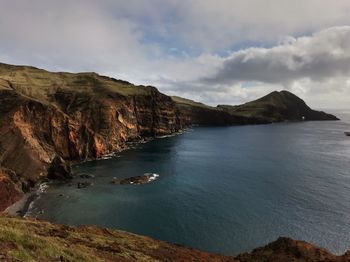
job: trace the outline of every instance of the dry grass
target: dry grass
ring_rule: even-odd
[[[231,261],[233,258],[210,254],[195,250],[155,240],[150,238],[129,233],[117,230],[111,230],[100,228],[94,226],[70,227],[32,219],[25,219],[16,217],[0,216],[0,259],[5,256],[8,260],[21,261],[92,261],[171,261]]]

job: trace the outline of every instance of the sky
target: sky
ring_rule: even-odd
[[[14,64],[31,65],[53,71],[69,71],[73,72],[92,71],[134,83],[156,86],[160,91],[169,95],[178,95],[212,105],[221,104],[240,104],[257,98],[275,90],[289,90],[302,98],[314,108],[350,109],[350,0],[153,0],[59,0],[0,0],[0,62]]]

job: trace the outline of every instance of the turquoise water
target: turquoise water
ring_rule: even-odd
[[[79,181],[85,179],[76,179],[70,184],[51,185],[41,198],[34,203],[33,214],[43,211],[38,217],[65,224],[96,224],[101,226],[120,229],[198,248],[203,250],[231,255],[246,251],[274,240],[280,236],[287,236],[312,242],[340,254],[350,247],[350,139],[342,133],[346,130],[350,130],[350,124],[343,121],[335,122],[315,122],[287,123],[267,125],[205,128],[196,128],[178,136],[155,140],[124,152],[112,159],[87,162],[76,167],[76,172],[92,174],[96,176],[92,181],[94,185],[84,189],[77,189],[75,185]],[[113,177],[122,178],[144,174],[149,172],[160,173],[160,178],[152,183],[144,185],[114,185],[110,183]]]

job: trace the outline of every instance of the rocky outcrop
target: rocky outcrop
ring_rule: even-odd
[[[63,160],[60,156],[56,156],[51,163],[51,164],[48,170],[48,174],[47,175],[49,179],[68,179],[72,178],[72,172],[70,163]]]
[[[245,253],[237,256],[235,260],[242,262],[264,261],[269,262],[278,262],[280,261],[297,262],[346,262],[350,261],[350,251],[346,252],[343,256],[337,256],[324,249],[311,244],[304,241],[299,241],[288,238],[282,237],[277,240],[263,247],[255,249],[249,253]]]
[[[137,185],[146,184],[155,181],[159,176],[158,174],[152,173],[147,173],[145,174],[140,176],[136,176],[123,179],[119,180],[121,179],[114,178],[111,182],[112,184],[121,185]]]

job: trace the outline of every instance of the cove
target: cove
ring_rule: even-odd
[[[72,225],[93,224],[105,227],[120,229],[212,252],[234,255],[268,243],[280,236],[286,236],[307,241],[319,245],[339,254],[350,247],[350,140],[342,133],[350,126],[343,121],[286,123],[253,126],[213,127],[200,127],[192,129],[182,135],[154,140],[123,152],[110,159],[86,162],[75,167],[76,174],[90,174],[96,177],[90,180],[94,185],[81,189],[76,188],[75,184],[88,179],[75,178],[71,183],[51,184],[45,193],[45,197],[39,197],[33,204],[29,214],[54,222]],[[119,179],[141,175],[145,173],[157,173],[161,176],[152,183],[141,185],[114,185],[110,182],[115,177]]]

